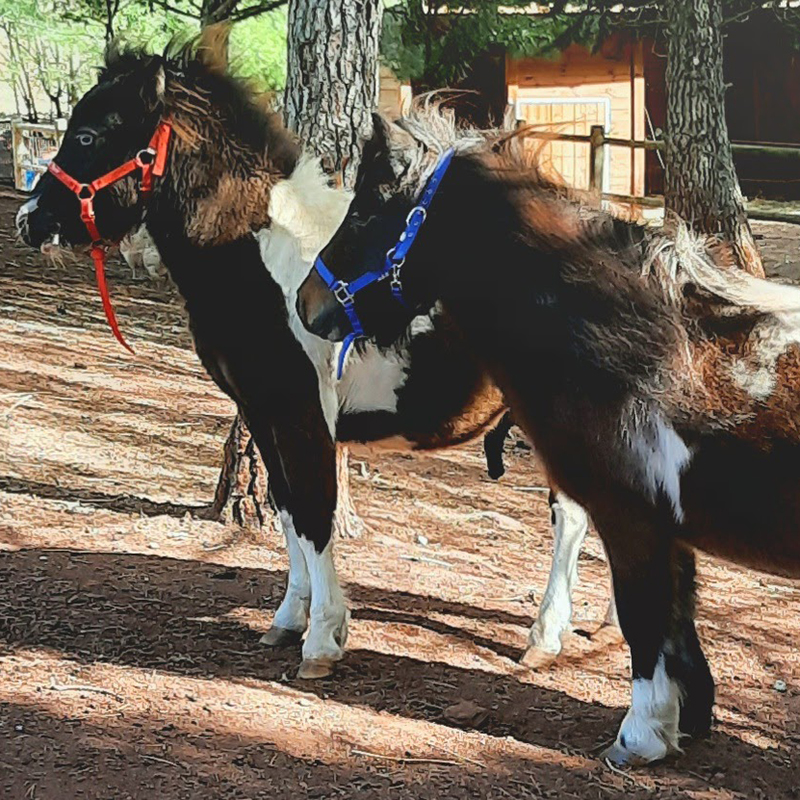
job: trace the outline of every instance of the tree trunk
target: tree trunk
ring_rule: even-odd
[[[288,22],[288,63],[285,108],[287,126],[294,131],[320,155],[326,168],[343,171],[345,186],[352,186],[363,143],[372,133],[371,113],[377,107],[379,38],[382,10],[381,0],[290,0]]]
[[[364,141],[372,132],[371,112],[377,107],[379,38],[382,8],[380,0],[291,0],[289,7],[288,43],[288,68],[285,110],[287,126],[320,155],[329,170],[343,170],[345,185],[352,186]],[[214,518],[259,528],[274,517],[267,496],[266,470],[244,423],[237,416],[225,445],[225,457],[212,511]],[[336,525],[339,535],[356,534],[362,526],[353,506],[349,490],[348,453],[346,447],[340,445],[337,449],[337,472],[338,494]],[[225,0],[205,0],[202,8],[212,22],[214,14],[236,5]]]
[[[202,0],[200,12],[200,20],[201,26],[205,26],[224,21],[228,19],[238,4],[238,0]]]
[[[216,490],[214,501],[209,513],[209,518],[227,523],[235,523],[248,529],[261,529],[267,523],[274,527],[278,526],[276,516],[268,497],[268,478],[266,468],[250,433],[241,417],[237,415],[233,423],[224,447],[223,463]]]
[[[666,4],[668,37],[665,202],[666,211],[674,212],[701,233],[721,235],[730,245],[740,266],[752,274],[763,276],[763,267],[749,224],[735,170],[725,116],[722,35],[722,0],[671,0]]]

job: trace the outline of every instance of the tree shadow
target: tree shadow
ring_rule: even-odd
[[[49,648],[83,664],[102,662],[244,683],[276,681],[295,670],[299,662],[298,648],[270,652],[259,644],[260,631],[248,626],[241,617],[242,609],[275,609],[283,594],[283,573],[143,555],[36,549],[0,553],[0,649],[9,653],[22,648]],[[539,746],[568,752],[576,750],[589,754],[614,734],[624,710],[582,701],[566,693],[524,681],[518,676],[457,667],[443,662],[358,650],[349,652],[333,677],[317,682],[300,682],[303,689],[338,702],[448,726],[443,709],[462,700],[471,700],[491,711],[482,731],[492,736],[507,736]],[[714,783],[752,797],[762,781],[777,787],[785,785],[787,763],[797,766],[799,744],[787,741],[784,751],[766,751],[717,731],[707,739],[693,744],[678,764],[654,768],[653,775],[671,775],[692,771],[713,777]],[[368,602],[372,591],[382,603],[391,593],[355,586],[360,602]],[[255,627],[268,624],[267,614]],[[406,594],[397,605],[410,601]]]
[[[362,800],[427,800],[431,798],[482,798],[486,800],[558,798],[562,800],[622,798],[642,800],[653,796],[649,790],[596,767],[574,766],[547,760],[530,761],[509,756],[484,767],[468,763],[435,765],[394,763],[353,755],[347,743],[332,743],[324,758],[302,757],[285,751],[270,738],[271,731],[222,732],[190,726],[185,718],[167,722],[166,718],[126,714],[97,723],[83,719],[57,717],[40,705],[0,704],[0,745],[3,751],[3,769],[0,773],[0,792],[4,797],[61,800],[66,797],[109,798],[137,798],[151,795],[157,786],[157,797],[169,800],[188,797],[217,800],[243,797],[276,800],[351,798]],[[671,800],[690,800],[697,781],[688,777],[664,789],[659,796]]]
[[[206,518],[211,508],[211,504],[203,505],[188,505],[154,501],[134,495],[114,495],[75,487],[58,485],[4,476],[0,476],[0,491],[15,494],[32,495],[44,499],[69,502],[114,512],[142,515],[147,517],[164,516],[183,518],[187,513],[198,518]]]

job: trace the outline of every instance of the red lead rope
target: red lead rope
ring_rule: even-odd
[[[134,353],[133,349],[128,345],[121,333],[110,298],[105,273],[105,261],[109,245],[100,234],[95,221],[94,198],[98,191],[120,180],[136,170],[141,170],[140,189],[141,195],[144,199],[152,192],[153,178],[163,176],[165,170],[171,127],[169,121],[162,121],[157,128],[147,148],[141,151],[132,159],[88,184],[81,183],[70,176],[53,161],[49,164],[48,171],[77,196],[81,208],[80,215],[92,240],[91,253],[95,268],[97,284],[107,321],[115,337],[129,352]]]

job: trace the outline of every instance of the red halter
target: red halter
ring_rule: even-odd
[[[98,229],[95,221],[94,198],[98,191],[113,184],[137,170],[141,170],[140,190],[141,196],[145,198],[151,193],[153,186],[153,178],[163,176],[165,170],[171,127],[169,121],[162,121],[157,128],[147,148],[141,151],[132,159],[88,184],[81,183],[69,175],[52,160],[47,170],[78,197],[81,209],[80,215],[92,240],[91,253],[95,268],[97,283],[106,317],[114,336],[129,352],[134,353],[121,334],[109,295],[105,274],[105,261],[109,244],[105,242]]]

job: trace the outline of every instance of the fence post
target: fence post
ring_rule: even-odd
[[[589,166],[590,170],[589,179],[590,191],[598,195],[602,195],[603,187],[604,159],[605,134],[603,125],[592,125],[590,131],[590,162]]]

